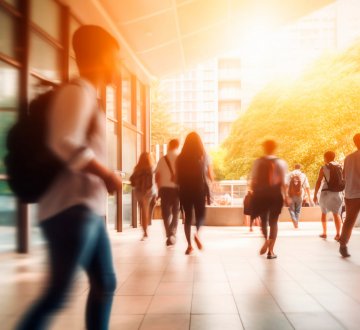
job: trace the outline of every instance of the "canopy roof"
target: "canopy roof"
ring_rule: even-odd
[[[247,36],[251,35],[251,31],[259,29],[268,30],[293,21],[334,1],[332,0],[62,0],[68,4],[76,14],[83,22],[101,25],[111,30],[119,39],[123,46],[122,50],[125,63],[149,79],[153,76],[162,77],[172,74],[181,72],[205,60],[240,49]]]

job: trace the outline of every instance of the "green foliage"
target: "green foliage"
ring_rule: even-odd
[[[161,144],[160,145],[168,143],[170,139],[179,137],[180,129],[179,125],[173,122],[168,108],[167,110],[167,97],[159,81],[154,81],[151,86],[150,90],[151,90],[151,145]]]
[[[256,95],[247,112],[234,122],[230,135],[221,147],[223,158],[215,163],[215,172],[226,173],[225,177],[230,180],[248,176],[253,162],[261,153],[261,142],[268,138],[274,138],[279,143],[278,155],[287,161],[290,169],[297,163],[302,164],[304,171],[308,174],[310,182],[314,185],[320,167],[323,161],[323,153],[328,150],[334,150],[337,155],[337,160],[341,162],[346,155],[354,150],[352,138],[355,133],[360,132],[359,122],[360,96],[360,42],[341,54],[323,56],[315,62],[297,79],[277,80],[269,84],[260,92]]]

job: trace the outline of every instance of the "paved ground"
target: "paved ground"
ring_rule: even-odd
[[[190,256],[183,255],[186,247],[181,226],[179,226],[179,239],[175,248],[167,249],[164,245],[161,221],[154,221],[148,242],[140,242],[140,229],[129,230],[121,234],[111,232],[111,236],[118,279],[118,284],[112,312],[111,329],[129,330],[134,329],[202,329],[206,330],[255,329],[360,329],[360,232],[356,231],[349,246],[352,257],[344,261],[338,254],[332,231],[328,240],[318,238],[320,223],[306,223],[296,232],[289,223],[282,223],[276,251],[279,257],[275,260],[269,260],[257,254],[262,241],[257,228],[251,235],[245,227],[205,227],[202,233],[205,248],[204,252],[197,252]],[[1,275],[0,280],[0,329],[12,329],[17,319],[42,289],[46,273],[46,263],[43,251],[39,250],[26,257],[13,254],[0,254]],[[52,329],[84,329],[83,314],[88,285],[86,279],[82,274],[77,281],[68,305],[54,320]],[[328,223],[331,230],[334,224]]]

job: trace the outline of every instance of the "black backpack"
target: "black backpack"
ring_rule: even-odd
[[[58,174],[64,169],[65,164],[51,152],[46,143],[48,115],[50,104],[59,88],[55,88],[40,95],[29,103],[28,113],[20,115],[17,121],[9,131],[6,143],[7,149],[7,153],[5,157],[5,163],[8,179],[8,183],[13,192],[22,203],[36,203],[42,196]]]
[[[324,174],[324,177],[327,184],[327,189],[322,189],[325,190],[335,192],[340,192],[344,190],[345,188],[345,181],[343,175],[343,171],[341,166],[337,164],[329,163],[329,164],[325,166],[329,169],[330,173],[329,182],[326,178]]]

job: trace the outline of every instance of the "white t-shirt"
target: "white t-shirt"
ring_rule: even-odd
[[[165,187],[172,188],[176,188],[178,187],[176,183],[174,183],[171,179],[171,173],[164,156],[162,157],[161,157],[157,165],[155,172],[159,177],[158,187],[159,189]],[[167,158],[168,158],[172,168],[172,169],[175,175],[176,173],[176,160],[178,155],[177,153],[173,151],[169,151],[167,154]]]
[[[344,166],[345,182],[345,198],[349,199],[353,199],[360,198],[360,150],[358,150],[353,153],[349,155],[345,158]]]
[[[54,182],[39,202],[39,219],[43,220],[53,216],[74,205],[83,204],[87,206],[95,213],[101,216],[105,215],[105,211],[107,191],[104,183],[99,177],[81,171],[88,162],[95,158],[102,163],[106,163],[106,124],[105,114],[98,108],[96,91],[92,84],[83,79],[77,79],[75,83],[64,86],[56,95],[49,116],[49,123],[48,145],[53,152],[68,165],[65,170],[61,172]],[[91,121],[91,136],[89,136],[89,129]]]

